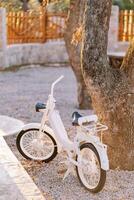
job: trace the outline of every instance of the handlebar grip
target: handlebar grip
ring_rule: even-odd
[[[65,77],[62,75],[56,80],[56,84],[57,83]]]

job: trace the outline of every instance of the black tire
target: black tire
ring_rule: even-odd
[[[106,171],[102,169],[101,170],[100,158],[98,153],[95,147],[90,143],[85,143],[80,146],[80,151],[85,148],[89,148],[96,156],[96,157],[98,160],[100,168],[99,171],[100,169],[100,178],[97,185],[93,188],[90,188],[85,185],[82,180],[80,176],[78,166],[76,166],[76,171],[81,184],[87,189],[91,192],[93,193],[97,193],[101,191],[103,188],[105,184],[106,180]],[[77,162],[78,160],[78,155],[76,158]]]
[[[44,162],[48,163],[49,162],[55,158],[57,154],[57,144],[55,140],[48,132],[44,132],[45,136],[46,134],[47,136],[51,141],[54,146],[53,151],[50,156],[50,157],[45,158],[47,159],[43,158],[45,159],[40,159],[36,158],[38,159],[33,159],[32,156],[26,154],[23,150],[21,146],[21,140],[22,140],[24,135],[31,131],[37,131],[38,133],[39,129],[35,128],[31,128],[33,129],[24,130],[26,131],[23,130],[19,133],[16,139],[16,142],[17,148],[21,155],[25,158],[29,160],[41,161]]]

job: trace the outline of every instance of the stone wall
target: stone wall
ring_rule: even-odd
[[[108,40],[108,49],[112,49],[116,48],[118,40],[118,35],[119,19],[119,7],[117,6],[112,6],[111,16],[110,21],[109,27]]]
[[[0,9],[0,70],[11,67],[24,65],[35,64],[56,64],[54,63],[62,64],[66,63],[69,61],[67,52],[65,46],[65,42],[60,40],[59,41],[55,41],[43,43],[42,44],[38,43],[30,44],[32,43],[27,44],[23,44],[7,45],[7,41],[6,24],[6,13],[5,9],[1,8]]]
[[[42,44],[25,44],[7,45],[6,23],[6,14],[5,9],[1,8],[0,9],[0,69],[6,68],[14,66],[28,65],[31,64],[49,64],[47,63],[53,64],[58,63],[58,64],[62,63],[66,63],[70,61],[69,60],[66,49],[64,41],[55,41],[49,42]],[[119,10],[117,6],[113,6],[111,15],[109,33],[108,38],[109,36],[108,43],[108,55],[111,56],[111,55],[115,56],[116,52],[123,52],[122,56],[126,51],[128,47],[129,43],[127,42],[119,42],[118,39],[119,15]]]
[[[7,41],[6,34],[7,36],[6,31],[6,13],[5,9],[0,8],[0,68],[3,68],[8,65],[6,57],[6,53]]]
[[[57,64],[63,63],[67,63],[69,59],[68,58],[68,54],[67,54],[64,41],[59,41],[61,42],[55,41],[51,42],[49,42],[42,44],[23,44],[9,45],[7,48],[7,55],[8,63],[9,63],[7,67],[12,66],[17,66],[33,64],[52,64],[59,63]]]
[[[120,42],[118,41],[119,27],[119,7],[117,6],[112,6],[111,16],[110,21],[109,27],[108,40],[108,52],[126,52],[127,49],[129,45],[129,42]]]

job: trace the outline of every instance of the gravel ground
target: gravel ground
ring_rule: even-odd
[[[43,102],[47,100],[47,97],[50,90],[50,86],[53,81],[62,74],[66,75],[63,81],[57,85],[55,95],[56,93],[57,106],[60,111],[63,121],[68,131],[69,137],[74,137],[75,133],[74,128],[70,128],[71,126],[71,115],[73,111],[77,110],[76,88],[76,84],[74,76],[70,68],[68,67],[64,68],[56,67],[43,67],[38,66],[30,68],[22,68],[18,71],[13,72],[9,71],[5,72],[0,72],[0,106],[1,115],[6,115],[17,118],[24,121],[25,123],[30,122],[39,122],[41,118],[41,114],[35,112],[34,105],[39,101]],[[36,183],[38,186],[44,193],[46,200],[54,199],[57,200],[101,200],[134,200],[134,172],[122,171],[115,170],[115,171],[110,170],[107,174],[107,179],[106,184],[102,192],[94,195],[90,193],[81,186],[76,175],[69,175],[63,183],[62,179],[64,174],[63,172],[65,168],[60,162],[64,159],[64,154],[60,153],[53,161],[47,164],[38,162],[27,161],[21,157],[16,148],[15,142],[16,136],[10,136],[6,138],[8,143],[12,150]],[[89,113],[88,109],[87,111],[79,111],[83,114],[87,114]]]

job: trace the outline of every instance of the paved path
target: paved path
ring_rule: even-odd
[[[45,200],[45,199],[39,190],[30,177],[16,158],[11,151],[7,145],[3,137],[0,136],[0,200]]]
[[[10,117],[2,115],[0,115],[0,135],[3,136],[11,135],[19,132],[22,128],[22,127],[24,124],[23,122],[17,119]]]
[[[52,82],[56,80],[59,76],[64,75],[64,79],[58,84],[57,84],[55,88],[54,95],[56,99],[56,104],[57,108],[60,112],[64,123],[66,127],[70,127],[71,123],[71,116],[73,112],[78,110],[77,107],[77,87],[75,78],[71,68],[67,67],[41,67],[37,66],[32,68],[22,68],[15,72],[10,71],[6,72],[0,72],[0,115],[7,115],[14,118],[21,120],[26,123],[36,122],[40,122],[43,113],[35,113],[35,104],[38,102],[47,102],[48,94],[50,93],[50,89]],[[89,111],[80,111],[81,114],[85,114]]]

